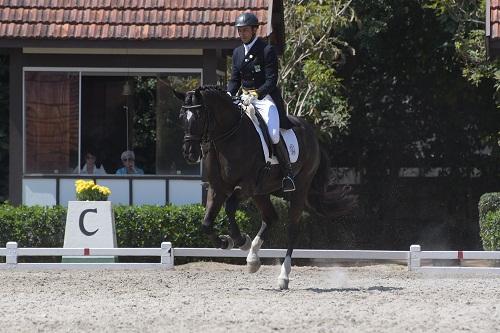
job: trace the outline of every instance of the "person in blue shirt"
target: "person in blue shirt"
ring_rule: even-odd
[[[121,158],[123,165],[123,167],[117,170],[116,173],[117,175],[136,174],[142,175],[144,172],[143,170],[135,166],[135,155],[133,151],[127,150],[121,154]]]

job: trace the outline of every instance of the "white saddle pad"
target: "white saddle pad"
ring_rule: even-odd
[[[257,118],[255,114],[255,109],[252,104],[249,106],[242,106],[244,110],[246,115],[251,119],[254,126],[260,138],[264,156],[266,162],[270,162],[272,164],[279,164],[276,156],[272,156],[272,158],[269,158],[269,148],[266,143],[261,129]],[[285,141],[291,163],[295,163],[297,161],[299,154],[299,147],[297,139],[295,132],[291,129],[280,129],[280,133]]]

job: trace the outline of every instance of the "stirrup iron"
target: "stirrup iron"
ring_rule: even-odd
[[[285,176],[282,181],[282,186],[283,192],[292,192],[296,190],[296,188],[293,179],[289,176]]]

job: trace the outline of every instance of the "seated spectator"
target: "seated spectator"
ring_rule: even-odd
[[[128,151],[124,151],[121,155],[121,159],[124,166],[116,171],[117,176],[118,175],[133,174],[144,174],[143,170],[135,166],[135,155],[133,151],[127,150]]]
[[[98,167],[96,164],[96,157],[93,153],[89,152],[88,151],[85,155],[85,163],[81,169],[77,167],[75,168],[73,172],[79,174],[86,174],[103,175],[107,174],[103,166],[101,165]]]

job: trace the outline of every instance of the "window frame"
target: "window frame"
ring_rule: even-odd
[[[82,76],[89,73],[96,74],[115,74],[116,76],[123,75],[127,76],[148,75],[154,75],[159,73],[178,74],[176,73],[187,74],[200,74],[200,84],[203,85],[203,68],[192,68],[188,67],[184,68],[155,68],[133,67],[100,68],[98,67],[32,67],[28,66],[22,68],[22,155],[22,172],[23,176],[30,175],[49,175],[42,173],[26,173],[26,97],[25,76],[26,72],[69,72],[78,73],[79,86],[78,99],[78,165],[81,165],[81,154],[82,138],[81,127],[82,111],[81,106],[82,98]],[[200,168],[198,176],[202,175],[202,162],[200,162]],[[167,177],[167,175],[153,175],[156,176],[163,176]]]

